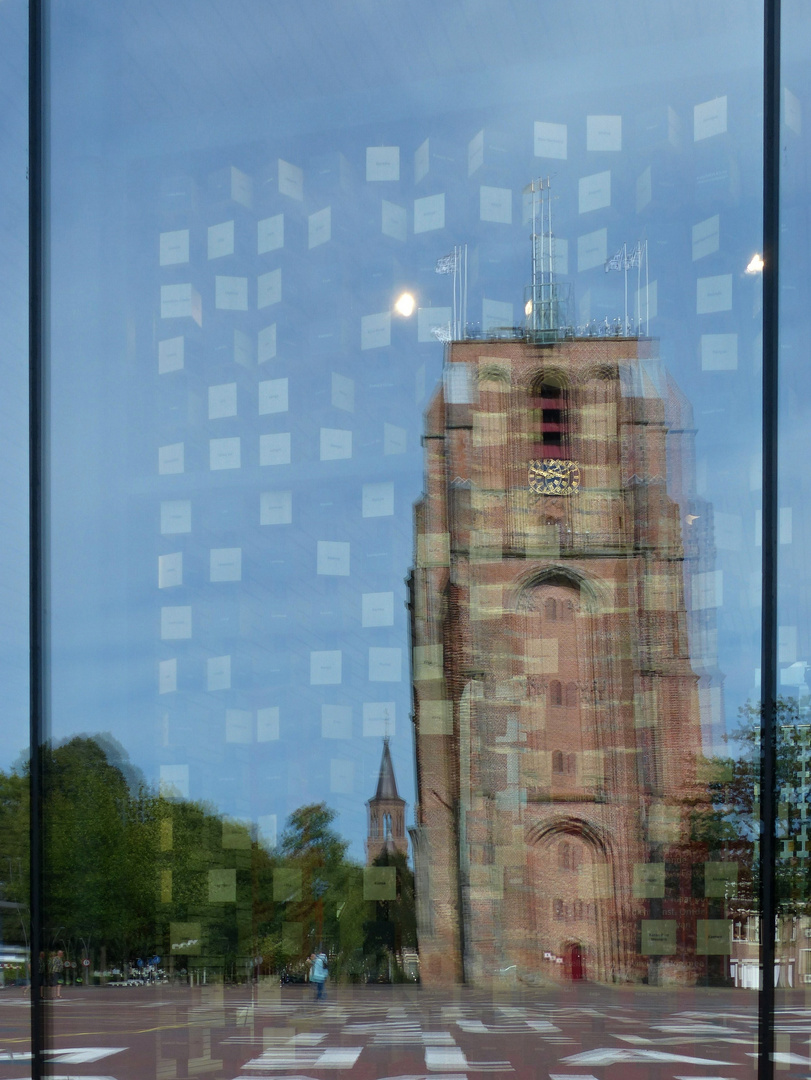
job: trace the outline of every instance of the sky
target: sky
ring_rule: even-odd
[[[270,841],[298,804],[326,800],[359,858],[385,734],[389,734],[401,795],[414,800],[406,585],[413,547],[412,508],[422,489],[422,414],[442,374],[442,345],[430,331],[449,320],[450,278],[435,273],[435,262],[459,244],[469,247],[468,321],[475,332],[520,322],[531,262],[524,186],[540,175],[551,177],[559,275],[574,285],[574,321],[581,326],[622,315],[623,277],[603,265],[624,243],[648,242],[652,332],[667,368],[695,410],[696,494],[712,507],[713,602],[727,726],[756,690],[759,659],[760,280],[744,273],[761,235],[761,47],[758,5],[748,3],[733,22],[724,3],[541,6],[522,2],[395,5],[391,0],[299,8],[247,1],[101,4],[63,0],[52,14],[50,148],[51,366],[49,379],[51,734],[111,731],[150,781],[256,823]],[[25,745],[25,89],[23,4],[4,0],[0,74],[6,152],[0,170],[0,226],[4,239],[2,482],[8,498],[0,580],[6,700],[0,759],[8,765]],[[809,652],[802,488],[804,364],[797,288],[806,275],[803,114],[809,86],[788,46],[784,97],[785,259],[781,662],[799,684]],[[416,296],[416,312],[406,319],[392,310],[403,290]]]

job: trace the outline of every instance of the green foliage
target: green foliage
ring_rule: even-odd
[[[385,919],[393,928],[386,939],[398,949],[415,941],[413,878],[402,856],[397,856],[398,897],[383,909],[363,898],[363,868],[346,857],[348,846],[333,827],[336,813],[322,803],[300,807],[289,818],[277,849],[269,851],[246,824],[225,819],[206,804],[162,796],[148,788],[119,745],[109,737],[77,736],[45,751],[44,868],[46,946],[64,949],[71,959],[87,955],[94,965],[120,966],[132,959],[158,954],[167,968],[206,967],[209,980],[218,969],[224,976],[246,977],[254,957],[262,956],[261,972],[266,975],[301,965],[316,947],[329,953],[331,978],[367,972],[366,950],[379,948],[369,926]],[[0,835],[4,837],[3,862],[9,865],[3,896],[27,906],[28,860],[28,767],[0,776]],[[25,943],[21,921],[14,914],[4,918],[4,941]]]

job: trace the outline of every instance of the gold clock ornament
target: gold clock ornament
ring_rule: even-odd
[[[528,480],[530,489],[537,494],[549,496],[565,496],[577,493],[580,485],[580,470],[577,462],[560,459],[530,460],[528,468]]]

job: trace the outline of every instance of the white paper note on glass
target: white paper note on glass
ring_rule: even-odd
[[[280,302],[282,298],[282,274],[281,267],[260,275],[257,279],[257,304],[259,310]]]
[[[258,331],[257,346],[257,361],[259,364],[267,362],[275,358],[277,354],[277,333],[276,324],[274,323]]]
[[[260,415],[288,412],[289,400],[288,396],[289,382],[287,378],[262,381],[258,385],[258,410]]]
[[[280,194],[299,200],[303,200],[303,170],[279,158],[278,163],[278,184]]]
[[[206,665],[206,685],[208,691],[213,691],[229,689],[231,685],[231,659],[230,654],[209,658]]]
[[[445,197],[444,193],[434,195],[414,200],[414,233],[419,234],[434,230],[445,228]]]
[[[175,501],[162,501],[160,511],[160,528],[161,534],[166,535],[191,532],[191,502],[187,500],[177,500]]]
[[[362,593],[362,627],[366,628],[390,626],[394,625],[394,596],[393,592]]]
[[[727,132],[727,96],[721,96],[709,101],[698,104],[694,108],[694,141],[696,142]]]
[[[284,248],[284,217],[281,213],[258,221],[257,227],[257,248],[258,254],[264,254]]]
[[[366,147],[366,180],[371,182],[382,181],[399,181],[400,165],[400,151],[398,146]]]
[[[720,249],[720,216],[716,214],[695,224],[692,228],[692,257],[694,261],[716,252]]]
[[[607,229],[603,228],[579,237],[577,242],[578,258],[578,272],[597,267],[603,267],[607,258]]]
[[[334,794],[342,794],[349,795],[353,793],[354,787],[354,764],[351,760],[339,759],[330,759],[330,792]]]
[[[352,378],[333,372],[331,375],[331,403],[333,407],[352,413],[354,410],[355,384]]]
[[[226,709],[225,724],[225,740],[229,743],[249,744],[253,742],[253,713],[247,709]]]
[[[291,438],[290,433],[273,433],[260,436],[259,443],[259,466],[271,466],[286,465],[291,463]]]
[[[159,788],[160,795],[166,798],[172,798],[189,799],[189,765],[160,765]]]
[[[404,207],[382,199],[382,234],[400,241],[407,241],[407,213]]]
[[[308,216],[308,245],[309,249],[315,248],[327,242],[331,239],[331,207],[328,206]]]
[[[328,705],[321,705],[321,734],[324,739],[350,739],[352,735],[352,710],[350,706]]]
[[[587,117],[587,150],[601,152],[619,152],[622,148],[622,118],[618,115],[594,115]]]
[[[361,349],[366,350],[390,346],[391,340],[391,317],[389,311],[361,317]]]
[[[165,606],[161,608],[161,640],[178,640],[192,638],[192,606],[182,605],[180,606]]]
[[[352,458],[352,432],[348,430],[324,428],[320,430],[320,461],[347,459]]]
[[[611,203],[611,174],[610,169],[602,172],[581,178],[579,182],[579,213],[585,213],[608,207]]]
[[[738,365],[738,335],[734,333],[727,334],[706,334],[701,336],[700,343],[701,366],[703,371],[723,371],[736,370]]]
[[[500,188],[485,186],[480,186],[480,220],[490,222],[512,224],[512,191],[508,188]]]
[[[384,482],[372,484],[364,484],[362,490],[362,514],[363,518],[390,516],[394,515],[394,482]]]
[[[159,694],[173,693],[177,690],[177,659],[170,659],[168,660],[160,661],[158,667],[158,690]]]
[[[158,471],[159,475],[184,473],[184,444],[181,442],[159,447],[158,456]]]
[[[732,310],[732,274],[697,278],[696,307],[697,314],[706,314]]]
[[[161,232],[159,240],[159,260],[161,266],[181,265],[189,262],[189,229]]]
[[[235,250],[235,236],[234,221],[232,220],[209,226],[207,237],[207,252],[209,260],[226,256],[233,255]]]
[[[331,576],[348,576],[350,572],[350,544],[347,542],[317,541],[317,574]]]
[[[332,650],[328,651],[311,651],[310,656],[310,685],[336,685],[341,683],[342,673],[342,654],[340,650]]]
[[[452,318],[452,307],[419,307],[417,313],[417,334],[418,342],[431,342],[439,340],[433,330],[449,331]]]
[[[234,469],[239,469],[241,465],[240,437],[232,437],[228,438],[212,439],[208,442],[210,446],[210,470],[215,471]]]
[[[236,382],[211,386],[208,390],[208,419],[216,419],[237,415],[237,386]]]
[[[369,682],[400,682],[402,674],[402,650],[398,648],[369,648]]]
[[[175,552],[158,556],[158,588],[168,588],[182,585],[183,579],[183,552]]]
[[[405,428],[388,423],[384,423],[383,445],[384,449],[384,455],[395,455],[405,453],[407,448],[407,432]]]
[[[184,336],[179,336],[160,341],[158,347],[158,370],[160,375],[183,369],[184,365]]]
[[[429,151],[429,140],[427,137],[421,145],[416,150],[414,156],[414,180],[415,184],[419,183],[428,173],[430,160]]]
[[[215,582],[229,582],[242,580],[242,549],[238,547],[232,548],[214,548],[210,550],[210,581]]]
[[[363,737],[395,737],[395,723],[396,709],[395,702],[368,702],[363,704]]]
[[[292,523],[292,492],[288,491],[274,491],[260,493],[260,525],[283,525]]]
[[[557,159],[567,159],[567,125],[536,121],[534,125],[534,156],[539,157]]]
[[[257,710],[257,741],[262,742],[277,741],[280,736],[280,707],[265,707]]]
[[[219,310],[237,310],[244,311],[248,310],[248,277],[216,275],[215,280],[215,307]]]

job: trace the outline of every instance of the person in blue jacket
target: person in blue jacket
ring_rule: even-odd
[[[312,953],[309,958],[310,968],[309,976],[310,982],[314,983],[316,989],[315,1000],[322,1000],[324,997],[324,986],[328,975],[327,960],[325,953]]]

